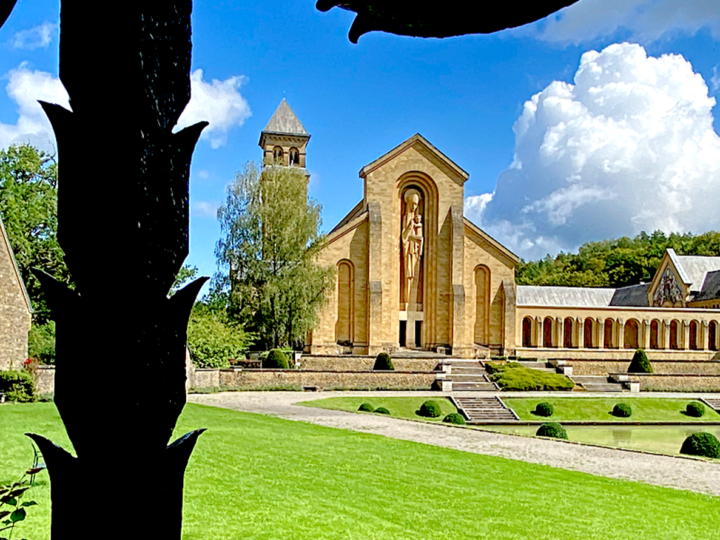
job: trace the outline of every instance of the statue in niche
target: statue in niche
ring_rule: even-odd
[[[416,189],[410,189],[404,194],[405,208],[405,213],[403,217],[403,226],[401,235],[403,250],[404,271],[406,292],[405,298],[409,304],[411,301],[411,291],[414,279],[419,275],[420,267],[420,259],[423,253],[424,240],[423,231],[423,222],[422,213],[420,209],[421,195]]]
[[[654,304],[656,307],[660,307],[667,301],[671,302],[674,305],[682,303],[683,297],[681,289],[675,276],[673,273],[666,269],[661,279],[655,294],[654,300]]]

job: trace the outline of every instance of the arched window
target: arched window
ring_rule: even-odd
[[[711,321],[708,328],[708,349],[714,351],[718,351],[718,323],[715,321]]]
[[[592,318],[587,318],[584,323],[584,348],[591,348],[595,347],[594,340],[594,322]]]
[[[660,349],[660,331],[659,333],[660,324],[658,320],[654,320],[651,322],[650,333],[650,349]]]
[[[693,320],[690,324],[689,333],[689,349],[694,350],[699,350],[698,327],[699,326],[697,321]]]
[[[490,343],[489,330],[490,304],[490,270],[486,266],[480,265],[475,270],[476,302],[475,327],[475,343],[482,345],[487,345]]]
[[[548,317],[543,320],[543,348],[553,348],[553,318]]]
[[[300,166],[300,154],[297,148],[293,147],[291,147],[289,153],[289,165],[292,166]]]
[[[341,260],[338,264],[337,313],[337,319],[335,331],[337,343],[343,345],[351,345],[354,339],[353,334],[354,290],[354,268],[352,262],[345,260]]]
[[[522,325],[522,343],[524,348],[528,348],[532,347],[532,319],[529,317],[524,317]]]
[[[573,348],[573,343],[574,321],[572,318],[566,318],[564,322],[564,348]]]
[[[639,348],[639,326],[638,321],[631,319],[625,324],[624,337],[624,348],[631,349],[635,349]]]
[[[604,325],[604,348],[611,349],[615,347],[614,332],[614,321],[611,319],[606,319]]]
[[[679,327],[678,321],[672,320],[670,326],[670,349],[679,350],[679,341],[678,337]]]
[[[284,158],[284,153],[282,147],[276,146],[273,150],[273,157],[274,163],[282,162]]]

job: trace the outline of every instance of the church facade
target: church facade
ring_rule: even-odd
[[[716,357],[720,342],[720,257],[680,257],[669,249],[652,282],[622,289],[517,286],[514,272],[520,258],[463,216],[464,186],[470,175],[418,133],[361,169],[359,175],[364,185],[364,198],[330,231],[317,262],[337,267],[337,284],[306,343],[309,353],[371,355],[404,348],[445,352],[462,358],[484,358],[496,355],[518,355],[542,358],[629,358],[637,347],[647,348],[650,358],[708,359]],[[260,137],[264,155],[289,166],[305,167],[308,133],[284,100]]]

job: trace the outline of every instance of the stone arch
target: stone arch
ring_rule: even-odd
[[[574,339],[573,339],[575,328],[575,322],[573,318],[569,317],[564,320],[563,329],[563,344],[564,348],[574,348]]]
[[[714,351],[718,351],[718,322],[713,320],[714,321],[710,321],[708,328],[708,349]]]
[[[650,326],[650,349],[661,349],[660,332],[660,321],[656,319],[653,319]]]
[[[595,324],[593,318],[586,318],[584,322],[584,348],[596,348],[595,333]]]
[[[525,316],[522,322],[522,346],[525,348],[529,348],[533,346],[532,339],[532,329],[533,321],[531,317]]]
[[[624,348],[629,349],[638,349],[640,345],[639,342],[639,322],[635,319],[630,319],[625,323],[624,332]]]
[[[606,319],[604,323],[604,329],[603,327],[604,337],[604,347],[608,349],[612,349],[616,347],[615,334],[615,321],[612,319]]]
[[[273,162],[276,163],[284,161],[284,152],[282,147],[278,146],[277,146],[273,148]]]
[[[679,335],[680,325],[677,320],[672,320],[670,324],[670,330],[669,328],[670,334],[670,349],[678,350],[680,348],[679,343]]]
[[[402,252],[401,239],[403,200],[405,191],[411,188],[418,189],[424,198],[424,208],[423,212],[425,244],[423,249],[422,264],[422,284],[423,338],[424,346],[431,346],[438,342],[437,330],[435,320],[438,307],[438,278],[437,274],[438,240],[438,189],[434,180],[426,174],[418,171],[413,171],[403,174],[397,181],[397,217],[394,221],[393,235],[398,241],[401,254]],[[401,256],[396,259],[396,270],[402,281],[402,271]],[[402,286],[397,293],[402,303]]]
[[[490,308],[490,295],[491,271],[486,265],[478,265],[475,269],[475,292],[476,296],[475,317],[475,343],[483,345],[489,345],[490,341],[489,330]]]
[[[355,271],[353,263],[346,259],[337,262],[337,318],[335,330],[335,336],[337,344],[352,344],[354,340],[354,293]]]
[[[543,322],[543,342],[542,346],[545,348],[550,348],[554,347],[553,332],[554,328],[553,319],[550,317],[546,317]]]
[[[700,338],[699,323],[695,320],[691,320],[689,327],[689,341],[688,348],[692,350],[700,350]]]
[[[300,154],[299,150],[295,147],[291,147],[289,151],[289,165],[292,166],[300,166]]]

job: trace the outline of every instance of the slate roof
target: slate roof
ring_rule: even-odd
[[[285,99],[283,99],[268,123],[263,132],[268,133],[285,134],[305,136],[309,135],[308,133]]]
[[[642,284],[624,287],[616,290],[610,303],[610,306],[639,307],[648,307],[648,300],[647,295],[651,284],[647,283],[648,284]]]
[[[565,287],[541,286],[517,286],[517,306],[574,307],[609,307],[617,290],[605,288]]]
[[[720,299],[720,270],[708,272],[700,292],[697,296],[692,299],[692,302],[713,300]]]
[[[676,256],[677,261],[682,267],[681,271],[687,278],[686,284],[689,284],[690,291],[700,291],[703,287],[708,273],[720,270],[720,257],[698,256]]]

